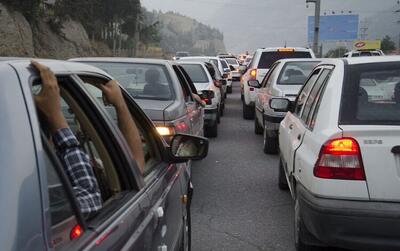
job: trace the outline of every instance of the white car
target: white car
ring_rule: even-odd
[[[400,250],[400,83],[395,86],[393,99],[387,100],[369,99],[370,94],[362,85],[365,78],[371,79],[374,75],[377,81],[383,73],[389,78],[397,79],[400,75],[400,57],[369,57],[328,60],[316,67],[308,80],[302,88],[294,104],[290,105],[290,100],[283,98],[271,99],[271,106],[277,111],[288,113],[281,123],[279,131],[280,150],[279,187],[283,189],[289,187],[295,203],[295,243],[298,250],[307,250],[311,246],[331,246],[359,250]]]
[[[219,120],[221,106],[221,95],[220,88],[215,86],[213,80],[206,67],[203,62],[179,62],[189,76],[195,86],[197,90],[199,95],[206,104],[204,111],[204,131],[206,136],[211,137],[217,137],[218,133],[218,124]]]
[[[232,79],[236,81],[240,80],[242,74],[241,73],[239,67],[240,65],[236,58],[232,57],[226,57],[222,58],[225,59],[227,63],[231,66],[232,66],[231,70],[232,74]]]
[[[285,97],[291,101],[295,100],[299,91],[307,79],[313,68],[322,60],[312,59],[282,59],[274,63],[267,75],[259,86],[255,103],[255,134],[263,134],[264,139],[263,144],[263,149],[265,153],[277,153],[279,149],[278,140],[278,132],[280,123],[285,116],[285,113],[274,111],[270,106],[270,101],[272,98]],[[251,80],[258,82],[257,80]]]
[[[372,56],[384,56],[384,54],[382,50],[353,50],[346,53],[345,53],[343,57],[355,57]]]
[[[303,48],[264,48],[262,49],[258,49],[254,54],[251,64],[247,67],[242,67],[247,68],[245,72],[241,78],[241,92],[243,103],[243,119],[253,119],[255,112],[254,106],[256,97],[256,88],[247,84],[251,80],[257,80],[260,84],[269,70],[273,63],[280,59],[289,58],[315,58],[313,51],[311,49]]]

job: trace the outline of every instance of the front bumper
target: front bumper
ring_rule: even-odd
[[[373,251],[394,250],[400,250],[400,203],[386,202],[356,201],[319,198],[313,195],[300,185],[298,189],[300,212],[303,223],[309,232],[320,241],[324,244],[331,246],[365,251],[369,250]]]

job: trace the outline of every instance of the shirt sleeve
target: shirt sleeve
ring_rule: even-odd
[[[93,171],[88,155],[81,149],[80,144],[73,133],[69,128],[61,128],[53,135],[53,142],[56,148],[56,152],[63,165],[65,171],[70,181],[82,213],[88,214],[96,212],[101,209],[102,205],[101,196],[96,178]]]

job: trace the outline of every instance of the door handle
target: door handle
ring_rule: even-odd
[[[391,151],[393,154],[400,154],[400,146],[394,146]]]
[[[161,207],[158,207],[158,208],[154,210],[154,219],[153,223],[154,221],[154,226],[153,226],[155,230],[159,225],[160,221],[164,216],[164,211],[163,207],[159,206]]]
[[[292,130],[294,126],[292,125],[294,124],[290,124],[289,127],[290,130]]]

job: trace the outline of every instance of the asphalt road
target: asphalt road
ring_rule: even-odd
[[[278,155],[264,155],[262,148],[262,136],[254,134],[254,121],[244,120],[242,116],[242,104],[240,98],[239,83],[234,83],[233,94],[228,94],[224,117],[222,118],[217,139],[211,139],[209,153],[206,159],[194,163],[192,171],[193,183],[195,188],[192,209],[192,250],[199,251],[241,250],[245,251],[260,250],[274,250],[294,251],[293,217],[294,213],[293,203],[288,192],[279,190],[277,183],[278,171]]]

